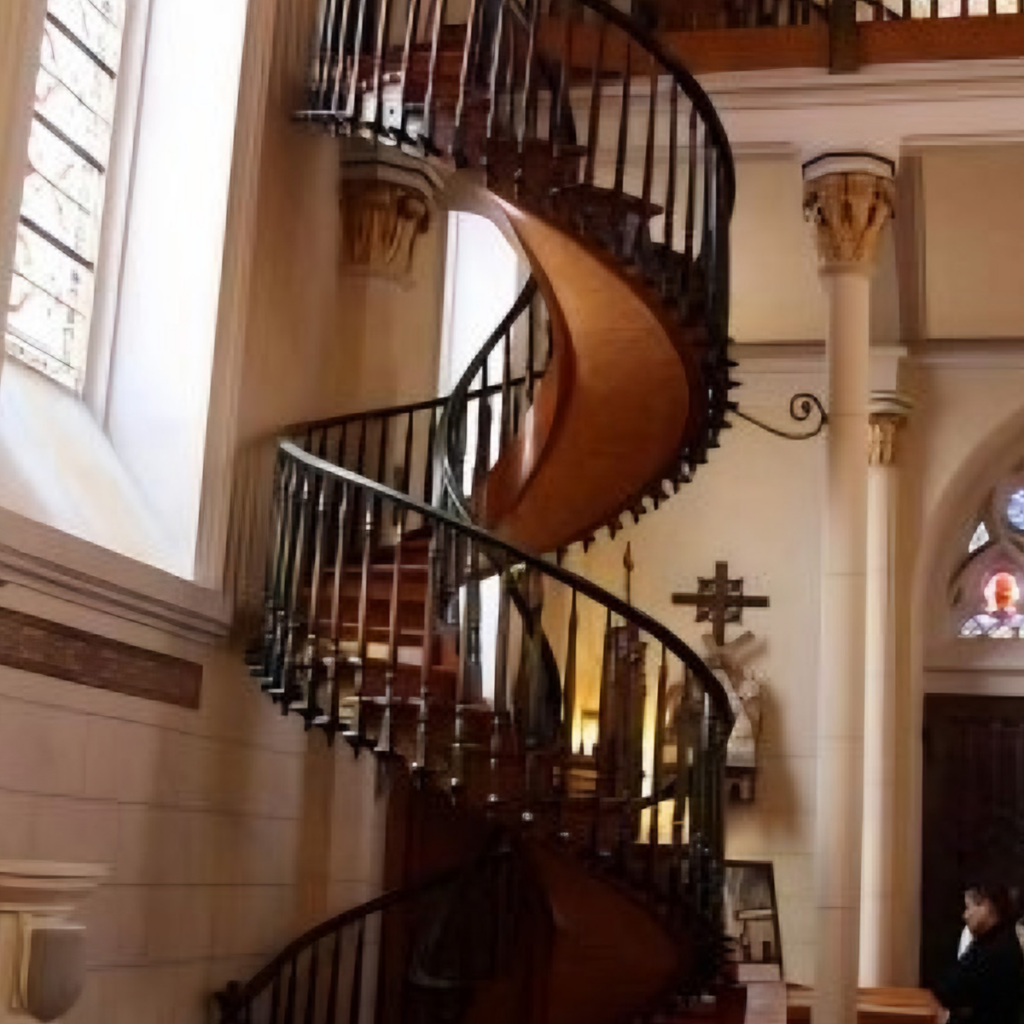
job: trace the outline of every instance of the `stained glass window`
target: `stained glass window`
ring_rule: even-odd
[[[1024,531],[1024,489],[1018,489],[1012,493],[1008,501],[1006,510],[1007,518],[1013,527],[1018,530]]]
[[[984,522],[979,522],[970,540],[968,547],[968,553],[973,553],[990,541],[990,535]]]
[[[1017,609],[1021,594],[1019,582],[1014,574],[1003,571],[994,574],[986,581],[983,590],[984,610],[970,617],[960,629],[961,637],[985,636],[996,639],[1020,638],[1024,629],[1024,617]]]
[[[9,353],[73,389],[81,389],[85,368],[107,165],[109,156],[124,17],[124,0],[47,0],[47,6],[15,253],[5,344]]]

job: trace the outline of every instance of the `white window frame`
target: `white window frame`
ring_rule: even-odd
[[[150,0],[126,0],[110,149],[104,174],[104,199],[93,278],[93,298],[82,378],[79,394],[100,425],[104,421],[116,329],[125,239],[129,215],[143,76],[150,24]],[[30,128],[35,104],[35,81],[38,73],[47,6],[46,0],[23,0],[29,18],[17,44],[32,68],[31,87],[20,93],[18,123]],[[22,143],[17,160],[21,180],[10,189],[15,226],[20,214],[29,131],[16,132]],[[2,253],[5,272],[0,279],[5,299],[10,293],[17,230],[3,237],[11,251]],[[54,386],[67,388],[63,383],[38,370]],[[15,358],[4,347],[0,359]],[[6,305],[0,328],[6,329]]]

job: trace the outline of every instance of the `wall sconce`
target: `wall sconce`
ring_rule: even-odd
[[[593,756],[599,739],[599,712],[592,710],[583,710],[581,714],[580,755]]]

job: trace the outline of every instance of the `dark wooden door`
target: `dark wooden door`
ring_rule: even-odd
[[[928,986],[953,964],[962,927],[963,888],[975,880],[1003,881],[1009,887],[1024,885],[1024,698],[926,695],[924,713],[924,734],[921,981]]]

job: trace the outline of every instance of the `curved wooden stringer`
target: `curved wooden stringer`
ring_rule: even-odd
[[[487,480],[482,507],[482,522],[508,542],[537,553],[556,550],[582,539],[628,507],[677,460],[692,421],[687,373],[665,319],[642,291],[602,255],[539,217],[503,204],[533,268],[553,323],[553,361],[556,372],[538,384],[537,407],[546,407],[546,389],[558,388],[554,414],[543,435],[538,427],[520,436]]]

